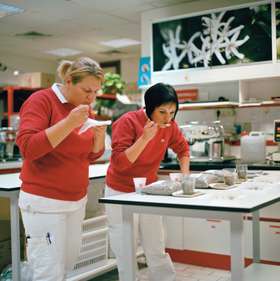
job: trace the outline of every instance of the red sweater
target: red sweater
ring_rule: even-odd
[[[142,109],[141,110],[126,113],[113,124],[112,133],[112,152],[111,161],[107,173],[106,180],[106,184],[113,189],[124,192],[133,192],[134,190],[133,177],[147,177],[147,184],[151,183],[157,180],[157,174],[160,163],[163,159],[167,148],[170,147],[177,155],[179,159],[189,155],[189,147],[187,142],[178,127],[175,121],[171,121],[171,126],[167,128],[160,128],[155,136],[148,144],[135,162],[131,163],[128,159],[124,151],[136,142],[135,141],[143,134],[143,129],[147,121],[147,117]]]
[[[94,161],[102,155],[103,151],[96,154],[92,153],[93,139],[93,130],[88,130],[80,135],[78,134],[79,128],[74,129],[57,147],[53,148],[50,143],[46,135],[45,130],[58,122],[67,116],[74,106],[68,103],[62,103],[55,94],[52,89],[45,89],[32,94],[22,106],[20,112],[20,126],[16,142],[19,147],[24,160],[20,177],[22,181],[22,190],[29,193],[45,197],[62,200],[73,201],[79,200],[85,196],[87,192],[88,180],[88,170],[90,162]]]

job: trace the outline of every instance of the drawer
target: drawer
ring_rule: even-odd
[[[261,255],[261,259],[264,260],[272,261],[276,262],[280,262],[280,223],[270,222],[261,222]]]
[[[166,248],[174,249],[178,249],[180,250],[184,249],[184,242],[183,244],[184,238],[184,229],[183,227],[184,223],[184,219],[181,217],[177,217],[165,216],[163,220],[164,222],[164,227],[166,235],[165,234],[166,240]]]

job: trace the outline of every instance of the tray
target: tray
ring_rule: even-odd
[[[205,193],[198,191],[193,192],[195,193],[189,194],[185,194],[184,195],[183,190],[179,190],[179,191],[174,192],[173,191],[172,196],[177,197],[191,198],[199,196],[204,194]]]
[[[235,188],[239,185],[234,184],[236,185],[227,185],[224,183],[212,183],[208,185],[210,186],[209,187],[213,189],[224,190],[233,189],[231,188]]]

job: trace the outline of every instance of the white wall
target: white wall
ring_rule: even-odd
[[[21,56],[17,56],[7,53],[5,54],[0,54],[0,62],[1,62],[8,66],[8,70],[4,72],[0,72],[0,85],[17,85],[19,77],[17,77],[13,75],[13,71],[17,69],[26,73],[33,72],[55,73],[57,65],[56,61],[51,62],[49,61],[37,59]]]
[[[129,83],[130,82],[136,82],[138,78],[138,67],[139,57],[134,57],[136,58],[130,58],[122,59],[121,62],[121,72],[122,78],[125,82]]]
[[[4,72],[0,72],[0,85],[18,85],[19,77],[13,75],[13,71],[17,69],[22,70],[26,73],[33,72],[38,72],[51,73],[56,74],[56,69],[58,64],[58,60],[56,61],[48,61],[26,57],[20,56],[16,56],[8,54],[0,54],[0,62],[8,66],[8,69]],[[138,62],[139,58],[137,57],[135,58],[126,58],[121,61],[121,66],[122,78],[127,82],[133,82],[137,81],[138,69]]]

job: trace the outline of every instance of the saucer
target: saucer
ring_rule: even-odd
[[[230,189],[237,187],[237,185],[227,185],[224,183],[213,183],[209,184],[209,187],[213,189],[225,190]]]
[[[191,194],[185,194],[184,195],[183,190],[179,190],[179,191],[174,192],[173,191],[172,196],[177,197],[181,197],[190,198],[202,195],[205,193],[198,191],[196,191]]]

